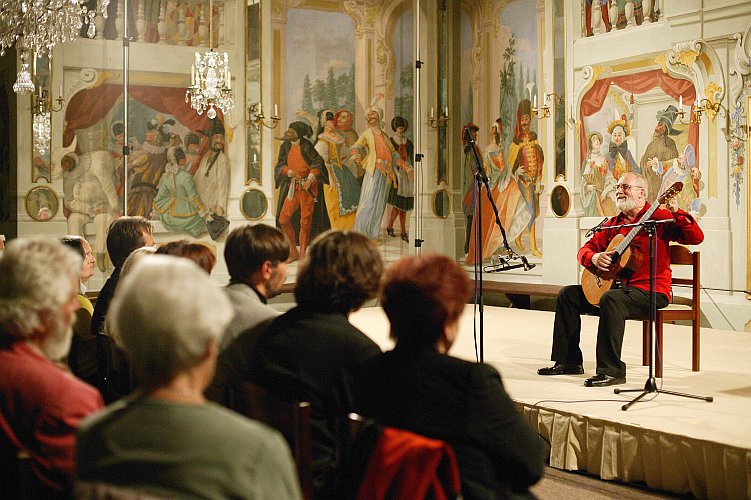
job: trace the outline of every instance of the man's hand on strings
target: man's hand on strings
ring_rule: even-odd
[[[606,252],[595,253],[592,258],[592,264],[598,269],[602,271],[609,271],[613,263],[613,256],[616,251],[610,251]]]

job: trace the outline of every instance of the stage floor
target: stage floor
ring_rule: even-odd
[[[712,403],[665,394],[650,394],[625,412],[620,408],[639,393],[613,394],[613,388],[588,388],[583,385],[584,379],[594,374],[597,317],[583,317],[582,341],[585,375],[542,377],[536,374],[537,368],[549,365],[553,312],[486,307],[484,317],[484,359],[501,373],[506,390],[551,447],[550,466],[570,470],[585,470],[603,478],[645,482],[650,487],[678,493],[689,493],[700,498],[751,498],[751,361],[751,333],[702,329],[701,348],[701,372],[691,372],[690,330],[688,326],[666,325],[664,333],[664,379],[657,379],[658,387],[671,391],[713,397]],[[627,363],[627,384],[618,387],[642,389],[648,377],[648,368],[641,365],[641,323],[628,321],[621,358]],[[360,309],[350,320],[385,350],[393,346],[388,336],[388,321],[380,307]],[[476,360],[473,323],[480,323],[473,315],[473,306],[469,304],[463,316],[459,334],[450,354],[464,359]]]

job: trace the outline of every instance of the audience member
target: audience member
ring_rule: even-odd
[[[84,295],[87,289],[85,284],[94,273],[95,259],[90,245],[86,239],[77,235],[66,235],[60,239],[64,245],[74,250],[83,259],[79,279],[79,292],[77,296],[79,308],[76,312],[76,317],[73,327],[73,334],[68,360],[68,365],[74,374],[91,385],[96,385],[102,376],[99,372],[96,337],[91,334],[91,320],[93,313],[93,306],[90,300]]]
[[[138,248],[145,246],[153,246],[152,226],[145,217],[137,216],[125,216],[117,219],[110,224],[107,235],[107,249],[114,267],[113,271],[98,294],[92,318],[91,333],[95,335],[101,333],[105,317],[119,279],[121,268],[129,254]]]
[[[109,488],[113,491],[137,488],[139,494],[173,498],[301,498],[291,454],[281,435],[259,423],[246,419],[205,400],[202,394],[212,378],[217,356],[219,339],[232,316],[232,308],[225,296],[193,262],[171,256],[144,256],[123,281],[113,301],[112,312],[116,334],[129,355],[133,369],[141,384],[141,389],[130,397],[117,402],[81,425],[76,453],[76,495],[86,496],[96,489]]]
[[[7,498],[20,498],[17,456],[22,451],[31,457],[35,494],[40,498],[52,498],[69,493],[73,478],[75,430],[82,418],[102,407],[102,398],[95,389],[61,368],[56,364],[68,354],[72,333],[72,326],[78,306],[78,286],[81,269],[81,258],[52,238],[33,237],[10,241],[0,261],[0,393],[0,496]]]
[[[308,249],[300,265],[295,292],[297,306],[271,322],[267,329],[260,335],[251,362],[236,368],[238,376],[259,384],[278,397],[311,403],[311,433],[313,449],[313,481],[316,498],[330,498],[334,484],[336,461],[337,421],[345,417],[354,405],[349,398],[350,372],[364,361],[379,354],[381,350],[370,338],[349,323],[348,316],[377,294],[382,270],[381,257],[373,243],[364,235],[354,232],[328,231],[318,236]]]
[[[356,397],[361,405],[359,412],[387,426],[397,427],[447,442],[454,449],[460,471],[464,499],[494,499],[528,495],[527,488],[539,480],[543,472],[544,461],[542,443],[531,427],[522,418],[504,388],[499,374],[492,366],[465,361],[447,355],[457,335],[460,319],[470,292],[469,282],[465,271],[449,258],[429,253],[420,258],[404,257],[387,270],[381,300],[391,326],[391,336],[397,341],[394,349],[366,362],[357,374]]]
[[[172,255],[189,259],[193,261],[208,274],[210,274],[216,262],[216,256],[213,250],[206,245],[201,243],[191,242],[186,239],[182,239],[166,243],[162,245],[156,250],[156,254]]]
[[[220,342],[220,352],[226,349],[229,345],[241,332],[267,322],[280,314],[277,310],[267,305],[267,299],[277,295],[286,278],[288,270],[287,261],[290,255],[290,246],[286,237],[279,229],[263,224],[240,226],[231,232],[226,241],[224,253],[225,260],[230,277],[230,282],[224,289],[233,306],[235,314]],[[252,344],[245,347],[251,350]],[[252,338],[247,335],[246,340]]]

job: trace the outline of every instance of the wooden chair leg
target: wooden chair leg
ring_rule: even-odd
[[[658,316],[657,320],[655,324],[656,346],[655,363],[655,378],[662,378],[663,374],[663,323],[661,315],[660,316],[658,311]]]
[[[700,322],[696,320],[692,320],[692,371],[700,371]]]

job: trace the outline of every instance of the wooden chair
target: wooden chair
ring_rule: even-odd
[[[242,382],[241,387],[242,394],[238,405],[241,412],[248,417],[261,422],[279,431],[287,440],[292,450],[296,465],[303,497],[307,500],[311,500],[313,496],[312,463],[312,452],[310,418],[311,405],[307,402],[293,402],[278,398],[259,385],[248,382]]]
[[[700,251],[693,252],[681,245],[670,245],[670,258],[671,266],[692,266],[692,278],[681,278],[673,276],[672,285],[686,285],[692,287],[692,297],[690,302],[681,297],[674,297],[672,302],[665,308],[657,310],[657,316],[654,331],[657,338],[655,368],[655,377],[661,378],[663,371],[663,323],[668,322],[673,322],[677,320],[686,320],[691,321],[692,331],[692,371],[700,371],[700,333],[701,319],[700,296]],[[643,365],[648,365],[650,361],[651,351],[650,347],[651,341],[649,326],[649,320],[641,318],[643,322]]]
[[[344,463],[340,471],[341,479],[338,497],[360,500],[454,499],[461,498],[461,484],[457,462],[452,448],[443,441],[433,439],[408,431],[380,425],[353,413],[348,415],[347,428],[349,434]]]

